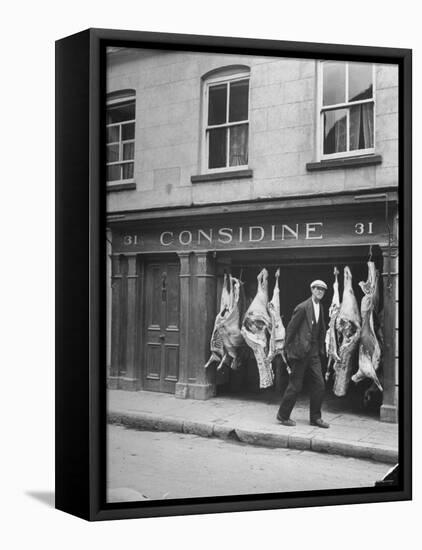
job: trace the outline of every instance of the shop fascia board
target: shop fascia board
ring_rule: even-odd
[[[154,209],[131,211],[120,211],[107,214],[107,223],[117,223],[142,220],[167,219],[185,217],[199,217],[212,215],[237,214],[251,212],[252,206],[255,214],[282,209],[289,210],[300,208],[307,208],[341,206],[352,206],[383,202],[398,203],[398,193],[397,188],[384,188],[355,190],[339,193],[320,193],[313,195],[303,195],[269,200],[264,198],[246,202],[236,202],[201,205],[192,205],[188,207],[170,206]]]

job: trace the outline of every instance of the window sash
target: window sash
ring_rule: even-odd
[[[373,154],[375,151],[375,140],[376,130],[375,126],[376,120],[376,100],[375,102],[376,93],[375,64],[372,64],[372,97],[359,100],[342,102],[337,104],[323,105],[323,80],[324,62],[320,62],[319,81],[320,82],[318,95],[319,115],[319,123],[320,127],[319,136],[318,153],[321,159],[332,159]],[[353,107],[367,104],[373,104],[372,115],[372,128],[373,133],[372,140],[373,146],[369,148],[350,150],[350,112]],[[341,109],[347,110],[346,117],[346,151],[330,153],[324,153],[324,135],[325,131],[324,122],[324,116],[326,112]],[[345,89],[345,99],[349,98],[349,62],[346,62],[345,78],[346,82]]]
[[[346,110],[346,150],[332,153],[324,153],[324,141],[325,137],[324,114],[328,111],[326,110],[322,111],[320,115],[320,124],[321,130],[320,135],[321,145],[320,143],[321,158],[328,159],[332,159],[353,156],[357,156],[374,153],[375,149],[375,123],[376,119],[375,114],[375,101],[365,102],[366,104],[371,103],[373,104],[372,117],[372,133],[373,131],[372,139],[373,147],[362,149],[350,149],[350,116],[351,106],[342,108]]]
[[[226,127],[234,126],[238,126],[244,124],[248,124],[249,122],[249,120],[247,119],[243,119],[245,120],[242,120],[234,122],[229,122],[216,125],[208,125],[206,128],[207,132],[209,130],[221,128]]]
[[[239,169],[248,166],[249,152],[249,122],[242,122],[236,124],[224,125],[207,128],[206,137],[207,161],[207,169],[213,171],[223,171],[228,169],[233,170]],[[220,129],[225,131],[225,165],[221,167],[209,167],[210,157],[210,130],[214,129]],[[245,154],[247,161],[243,164],[230,164],[232,140],[231,139],[231,129],[235,127],[246,127],[246,150]]]
[[[344,103],[335,104],[327,106],[321,106],[321,110],[322,112],[344,108],[350,108],[356,105],[358,105],[370,103],[375,103],[375,99],[371,98],[369,99],[368,99],[356,101]]]
[[[119,178],[108,179],[107,181],[114,184],[123,181],[132,180],[134,173],[134,162],[133,161],[129,162],[112,163],[107,165],[107,171],[112,168],[117,168],[119,173]],[[123,177],[125,171],[131,173],[130,177]]]
[[[235,166],[230,166],[230,128],[238,126],[247,125],[248,139],[246,155],[249,159],[249,123],[250,101],[250,80],[249,75],[242,74],[231,77],[222,77],[213,79],[207,82],[205,101],[206,109],[204,110],[205,146],[204,156],[205,164],[205,171],[214,172],[243,169],[249,164],[247,163]],[[231,82],[248,81],[248,94],[247,119],[229,122],[230,110],[230,100]],[[209,113],[209,91],[213,86],[225,84],[227,97],[226,102],[226,112],[225,123],[208,125]],[[226,143],[225,166],[216,168],[209,168],[210,158],[210,131],[214,129],[225,129],[226,135],[225,139]]]
[[[107,166],[110,166],[120,164],[125,164],[134,163],[134,160],[132,159],[128,159],[130,160],[124,160],[112,161],[107,163]]]
[[[375,66],[376,65],[372,64],[372,97],[359,100],[352,101],[348,100],[350,90],[349,89],[350,85],[349,80],[349,67],[351,63],[345,61],[345,101],[337,104],[333,104],[323,105],[323,92],[321,95],[321,102],[320,100],[321,109],[332,108],[336,105],[350,105],[355,103],[359,103],[367,101],[374,101],[375,97]],[[323,91],[323,76],[324,66],[326,62],[321,62],[321,81],[322,93]]]
[[[119,129],[119,141],[115,141],[106,143],[106,146],[115,145],[119,145],[119,149],[118,160],[114,161],[107,161],[106,164],[107,167],[116,166],[120,165],[122,167],[120,171],[121,176],[121,180],[106,180],[115,183],[119,181],[127,181],[127,179],[134,179],[132,178],[123,178],[123,165],[134,164],[134,158],[130,159],[123,159],[123,149],[125,144],[135,144],[135,138],[127,140],[122,140],[123,131],[122,127],[128,124],[136,124],[136,119],[129,119],[123,121],[106,124],[106,129],[114,127]],[[117,101],[108,103],[108,107],[110,105],[127,104],[127,101]]]

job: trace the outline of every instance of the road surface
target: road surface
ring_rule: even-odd
[[[149,499],[166,499],[244,494],[361,487],[370,487],[389,470],[389,465],[358,459],[306,451],[257,447],[224,440],[177,433],[136,431],[113,425],[108,425],[108,498],[109,502],[139,500],[145,497]]]

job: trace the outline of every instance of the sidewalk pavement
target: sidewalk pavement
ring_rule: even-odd
[[[119,390],[108,390],[108,423],[123,425],[130,429],[187,433],[205,437],[215,437],[238,441],[242,443],[277,448],[287,448],[330,453],[394,464],[398,462],[398,425],[380,422],[377,418],[367,415],[340,411],[340,407],[329,401],[323,407],[323,418],[331,424],[328,430],[309,425],[309,406],[307,400],[301,398],[295,406],[292,416],[298,424],[294,427],[285,427],[276,420],[278,401],[274,396],[248,398],[244,397],[218,397],[207,400],[180,399],[171,394],[142,391],[134,392]]]

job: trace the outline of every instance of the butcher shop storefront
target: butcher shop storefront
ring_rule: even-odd
[[[206,399],[219,395],[235,395],[247,398],[270,393],[279,396],[289,379],[283,348],[284,331],[297,304],[310,296],[310,281],[321,279],[329,285],[323,304],[327,328],[331,326],[331,345],[328,337],[327,394],[334,395],[339,404],[375,407],[383,421],[397,422],[398,364],[398,279],[397,197],[395,192],[375,195],[323,197],[298,200],[268,201],[221,206],[193,207],[162,211],[138,212],[109,217],[108,226],[111,233],[111,309],[109,387],[130,390],[144,390],[173,393],[180,398]],[[342,300],[347,290],[348,300]]]

